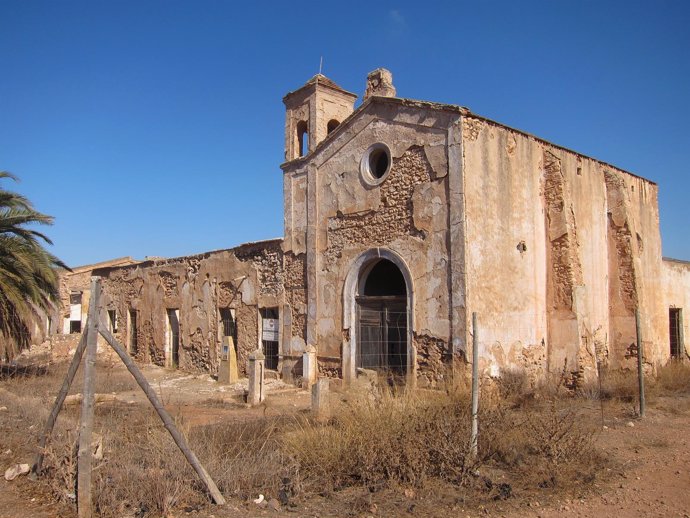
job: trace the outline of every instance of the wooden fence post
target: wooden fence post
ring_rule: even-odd
[[[86,341],[86,358],[84,372],[84,381],[79,436],[77,484],[77,509],[79,518],[91,518],[92,514],[91,483],[92,460],[93,454],[91,447],[94,411],[94,389],[96,373],[97,347],[99,320],[100,283],[98,277],[91,277],[91,283],[90,302],[87,320]]]
[[[643,346],[641,332],[641,324],[639,308],[637,308],[635,313],[637,342],[638,362],[638,373],[639,395],[639,412],[641,418],[645,416],[645,410],[646,404],[645,397],[644,374],[643,366],[644,356]]]
[[[188,445],[184,437],[179,431],[175,425],[173,420],[169,414],[165,409],[146,379],[124,348],[104,326],[100,326],[99,332],[116,352],[144,392],[178,447],[182,452],[189,463],[197,473],[206,486],[214,501],[218,505],[225,505],[225,500],[213,480]]]
[[[472,381],[471,424],[471,431],[470,452],[474,459],[478,453],[478,416],[479,394],[478,372],[479,350],[479,342],[477,318],[477,313],[473,311],[472,316],[473,348],[472,355]]]
[[[39,474],[41,473],[47,439],[51,434],[60,411],[74,379],[85,350],[87,342],[87,334],[85,331],[81,336],[80,340],[60,390],[55,400],[54,404],[39,441],[39,449],[32,469],[34,473]]]

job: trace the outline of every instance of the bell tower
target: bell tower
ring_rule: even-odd
[[[354,105],[357,95],[343,89],[322,74],[317,74],[299,89],[289,93],[283,98],[286,109],[285,139],[285,161],[291,161],[304,156],[315,149],[317,145],[345,119],[354,111]]]

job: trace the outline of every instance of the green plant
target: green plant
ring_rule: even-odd
[[[20,350],[29,346],[31,338],[30,325],[40,319],[40,314],[50,312],[59,299],[57,267],[68,269],[66,265],[45,249],[43,244],[53,244],[46,235],[32,228],[32,225],[52,225],[53,218],[35,210],[27,198],[14,192],[0,189],[0,358],[10,359]],[[0,179],[18,180],[13,174],[0,171]]]

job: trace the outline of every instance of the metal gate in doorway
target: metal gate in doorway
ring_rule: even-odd
[[[404,376],[407,371],[407,342],[408,338],[407,325],[408,318],[405,298],[383,296],[379,297],[367,296],[359,296],[357,300],[358,341],[356,355],[356,363],[359,368],[388,371],[396,375]]]

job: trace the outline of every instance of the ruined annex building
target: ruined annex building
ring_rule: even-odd
[[[475,114],[463,107],[398,98],[389,72],[381,68],[369,75],[364,101],[355,109],[356,96],[319,74],[285,97],[284,238],[186,257],[101,266],[90,270],[103,278],[103,304],[112,330],[139,361],[217,373],[222,342],[234,344],[240,374],[244,372],[248,355],[259,348],[266,355],[266,367],[289,379],[302,375],[302,353],[314,346],[320,375],[353,380],[359,368],[382,369],[425,387],[441,383],[453,358],[467,356],[472,347],[471,314],[478,313],[481,367],[486,374],[499,375],[504,369],[525,369],[535,377],[547,372],[565,373],[572,382],[595,373],[597,359],[610,368],[629,368],[636,362],[635,310],[639,307],[648,368],[686,354],[683,308],[690,308],[690,263],[662,258],[656,183]]]

